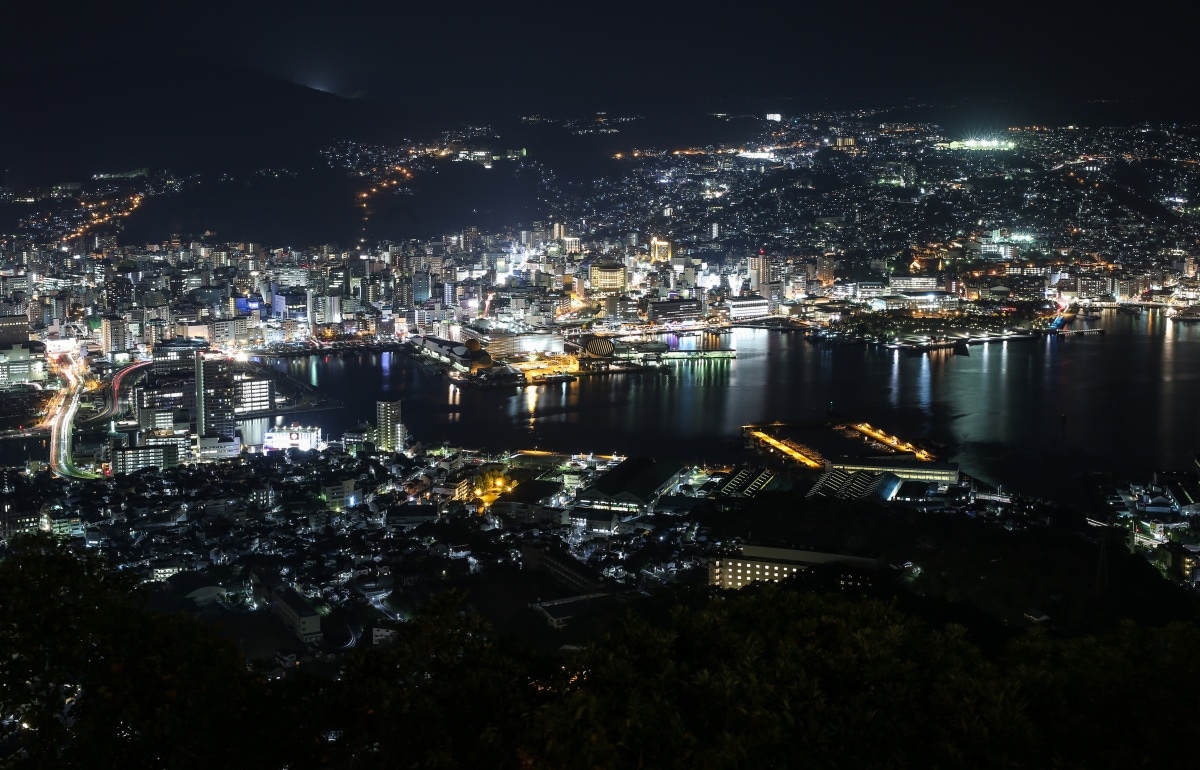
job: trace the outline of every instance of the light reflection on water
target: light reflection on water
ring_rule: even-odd
[[[753,422],[826,420],[831,404],[839,415],[882,425],[908,439],[936,442],[969,473],[1049,497],[1073,497],[1081,473],[1094,467],[1121,470],[1191,467],[1193,452],[1200,447],[1200,325],[1167,321],[1159,311],[1131,317],[1105,310],[1100,324],[1108,334],[975,345],[967,356],[944,353],[916,355],[863,346],[818,346],[797,334],[739,329],[718,341],[738,350],[738,359],[676,362],[668,374],[607,375],[525,390],[460,390],[399,354],[355,354],[274,360],[272,366],[344,402],[343,409],[288,416],[286,420],[318,425],[333,439],[360,423],[373,423],[376,399],[402,399],[405,424],[423,444],[449,443],[493,449],[516,449],[530,444],[566,451],[638,452],[689,459],[719,460],[740,457],[740,426]],[[21,463],[34,445],[0,441],[0,454],[7,463]],[[256,443],[272,420],[242,422],[244,441]],[[697,349],[714,341],[709,337],[679,337],[680,349]]]

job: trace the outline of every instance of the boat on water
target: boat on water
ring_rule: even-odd
[[[565,373],[558,373],[547,375],[534,375],[530,383],[535,385],[573,382],[578,380],[577,376]]]
[[[628,352],[651,353],[661,353],[666,352],[671,348],[667,342],[659,341],[621,341],[616,344],[616,353]]]
[[[1131,304],[1121,304],[1118,309],[1118,313],[1129,315],[1139,315],[1143,312],[1143,308],[1139,305]]]
[[[1200,305],[1192,305],[1176,311],[1170,316],[1172,320],[1189,322],[1200,321]]]

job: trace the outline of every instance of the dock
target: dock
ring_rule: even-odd
[[[885,345],[886,349],[912,352],[922,352],[936,350],[952,350],[970,346],[974,346],[998,342],[1035,339],[1037,333],[1013,332],[1011,333],[980,336],[950,338],[926,341],[910,340],[892,342]]]
[[[935,460],[934,456],[925,450],[919,448],[910,443],[904,441],[898,437],[887,433],[864,422],[848,424],[849,428],[898,452],[912,453],[917,460],[928,462]]]
[[[1101,328],[1086,328],[1078,329],[1052,328],[1041,332],[1046,336],[1063,336],[1086,335],[1105,335],[1105,329]]]
[[[820,454],[809,448],[789,440],[779,440],[760,430],[749,428],[748,433],[750,437],[775,450],[811,469],[823,469],[825,465],[824,459]]]

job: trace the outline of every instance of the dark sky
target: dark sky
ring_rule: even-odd
[[[522,108],[596,98],[671,99],[677,97],[958,97],[1009,98],[1027,95],[1090,99],[1183,94],[1189,99],[1198,85],[1185,20],[1154,12],[1155,4],[1108,15],[1097,3],[1056,10],[1051,2],[861,3],[857,2],[680,4],[646,2],[522,4],[489,3],[205,2],[7,3],[1,13],[10,70],[52,59],[86,61],[106,57],[177,57],[249,68],[334,92],[385,101],[473,104],[516,100]]]

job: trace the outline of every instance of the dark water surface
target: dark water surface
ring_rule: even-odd
[[[969,357],[945,351],[916,355],[865,346],[818,347],[797,334],[740,329],[722,339],[737,350],[737,359],[675,363],[670,375],[637,374],[584,378],[577,382],[522,390],[461,390],[398,353],[311,357],[274,362],[277,367],[345,402],[345,409],[294,416],[302,422],[318,424],[334,439],[359,422],[373,422],[376,399],[402,399],[405,424],[420,441],[492,449],[540,448],[576,452],[646,453],[697,461],[728,461],[740,456],[740,426],[751,422],[825,420],[831,408],[846,419],[865,420],[912,440],[935,443],[967,472],[994,484],[1043,497],[1075,501],[1081,497],[1080,475],[1090,470],[1142,471],[1191,467],[1193,453],[1200,445],[1200,324],[1175,323],[1158,311],[1131,317],[1107,310],[1098,324],[1107,334],[1014,341],[971,347]],[[244,424],[246,443],[258,441],[267,419]],[[679,349],[698,346],[702,337],[669,339]]]

